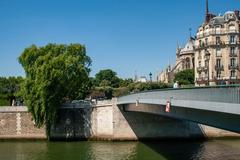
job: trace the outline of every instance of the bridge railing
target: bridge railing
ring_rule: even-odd
[[[226,86],[221,86],[201,87],[188,88],[170,89],[155,90],[136,93],[121,97],[118,98],[118,102],[128,101],[140,99],[168,99],[183,100],[204,101],[214,102],[233,103],[240,103],[240,85],[224,85]]]

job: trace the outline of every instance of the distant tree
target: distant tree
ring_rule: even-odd
[[[95,85],[98,86],[102,87],[104,86],[108,86],[116,88],[118,88],[120,84],[120,78],[117,77],[117,73],[113,71],[110,69],[106,69],[104,70],[100,70],[95,76]]]
[[[133,79],[129,78],[127,79],[120,79],[120,83],[119,86],[122,87],[126,87],[133,83],[134,83]]]
[[[136,83],[132,83],[128,86],[129,92],[135,92],[144,91],[151,90],[162,89],[170,87],[166,84],[158,82],[151,82],[143,83],[140,82]]]
[[[21,77],[7,77],[9,78],[4,77],[0,77],[0,105],[10,105],[11,107],[13,100],[17,101],[16,100],[18,97],[19,99],[18,94],[20,90],[20,85],[23,81],[23,78]]]
[[[175,74],[174,82],[175,81],[179,81],[179,84],[184,85],[194,84],[194,70],[192,69],[187,69],[182,71],[181,71]]]
[[[34,119],[37,126],[40,127],[45,123],[48,137],[50,133],[50,126],[55,122],[58,110],[63,103],[68,100],[80,99],[84,98],[87,94],[91,83],[89,79],[89,74],[90,70],[91,60],[86,54],[85,47],[79,44],[61,45],[53,44],[49,44],[43,47],[38,47],[34,45],[28,48],[26,48],[19,58],[19,62],[23,67],[25,71],[26,75],[26,79],[23,84],[22,91],[23,96],[26,104],[29,110],[32,114]]]
[[[113,97],[113,93],[114,89],[112,87],[106,86],[104,87],[96,87],[93,89],[92,90],[90,94],[90,97],[93,99],[111,99]]]

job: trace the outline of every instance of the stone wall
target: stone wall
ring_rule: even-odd
[[[93,107],[92,110],[90,124],[91,122],[91,130],[89,138],[93,139],[108,140],[112,140],[113,134],[113,110],[112,103],[108,103],[108,102],[105,104],[99,104]]]
[[[178,120],[150,114],[134,112],[128,112],[124,111],[123,107],[116,105],[116,98],[111,102],[107,101],[88,107],[61,108],[57,121],[57,122],[51,129],[51,134],[50,138],[54,139],[69,140],[85,139],[98,140],[134,140],[149,139],[196,138],[236,137],[240,137],[240,135],[235,133],[187,121]],[[43,128],[39,129],[35,127],[30,114],[27,111],[27,107],[2,107],[0,110],[0,139],[15,139],[19,138],[32,139],[46,139],[45,129]]]
[[[25,107],[1,107],[0,110],[0,139],[19,139],[17,138],[25,139],[46,139],[45,128],[40,128],[40,129],[34,126],[34,122],[32,120],[31,114],[27,112],[27,108]]]
[[[112,104],[106,103],[107,104],[102,103],[101,106],[96,106],[93,110],[93,126],[97,126],[98,128],[97,132],[93,132],[93,137],[97,137],[99,139],[124,140],[129,140],[152,139],[158,139],[189,138],[208,138],[231,137],[240,137],[240,134],[238,134],[224,130],[204,125],[198,124],[193,122],[168,118],[157,115],[143,113],[133,112],[125,112],[122,106],[116,106],[116,99],[113,99]]]
[[[57,120],[56,119],[56,124],[51,127],[51,128],[50,138],[55,140],[62,139],[70,140],[83,139],[90,137],[91,128],[92,128],[90,120],[91,113],[92,108],[61,108],[59,112]]]

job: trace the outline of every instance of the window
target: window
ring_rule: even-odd
[[[231,66],[235,66],[236,62],[236,59],[235,58],[231,58],[230,63]]]
[[[199,67],[201,67],[201,61],[198,62]]]
[[[199,35],[200,33],[200,37],[203,36],[203,30],[201,28]]]
[[[192,58],[192,63],[193,69],[195,66],[195,60],[196,59]]]
[[[236,36],[232,35],[230,37],[230,42],[231,44],[235,43],[235,37]]]
[[[234,32],[236,29],[234,25],[230,25],[229,28],[229,32]]]
[[[205,60],[205,67],[208,67],[209,65],[209,61],[207,60]]]
[[[209,28],[206,28],[205,31],[205,35],[209,35]]]
[[[218,47],[216,49],[216,56],[219,56],[217,57],[221,56],[221,49],[222,48]]]
[[[231,70],[231,75],[232,79],[234,77],[236,77],[236,71],[235,70]]]
[[[202,42],[203,41],[199,40],[199,46],[202,47]]]
[[[221,59],[217,59],[216,62],[216,66],[219,67],[221,66]]]
[[[231,47],[230,49],[230,53],[231,55],[235,55],[235,47]]]
[[[216,34],[220,34],[221,32],[220,26],[216,26],[215,30],[216,28]]]
[[[186,69],[190,69],[190,58],[186,58]]]
[[[208,78],[206,77],[208,77],[208,72],[206,70],[204,73],[204,77]]]
[[[218,74],[216,76],[218,77],[216,78],[221,78],[221,71],[218,70],[216,74]]]
[[[221,44],[221,40],[220,37],[216,37],[216,43],[217,45]]]
[[[208,38],[206,38],[205,41],[206,47],[208,44]]]

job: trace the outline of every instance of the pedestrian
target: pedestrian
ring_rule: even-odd
[[[179,84],[178,81],[176,81],[173,86],[173,88],[179,88]]]

